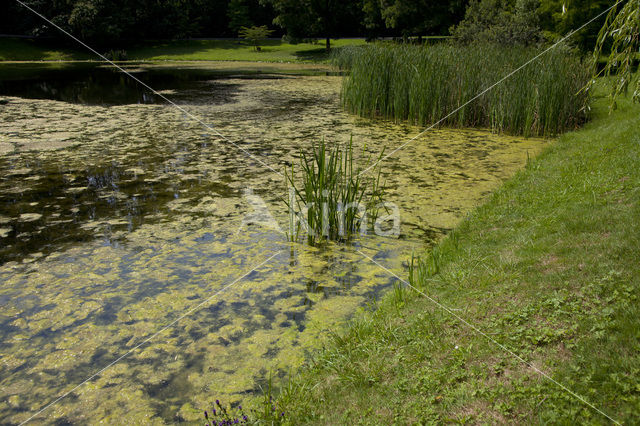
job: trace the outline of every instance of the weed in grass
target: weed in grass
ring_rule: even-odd
[[[256,418],[261,420],[257,424],[264,424],[273,425],[282,424],[286,419],[285,413],[277,408],[277,404],[273,399],[273,385],[272,374],[270,371],[266,389],[263,389],[263,395],[260,407],[260,411],[255,412]]]
[[[441,267],[443,260],[442,246],[434,246],[428,256],[420,257],[413,255],[409,267],[409,283],[414,287],[418,285],[424,286],[427,281],[440,273]],[[457,247],[457,239],[453,239],[450,241],[455,241]]]
[[[394,305],[398,311],[404,307],[405,305],[407,295],[406,294],[406,287],[402,284],[394,283],[393,288],[393,301]]]

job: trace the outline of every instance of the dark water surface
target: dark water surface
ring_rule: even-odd
[[[27,64],[4,65],[0,73],[0,96],[17,96],[30,99],[46,99],[88,105],[96,105],[107,106],[133,104],[166,104],[166,100],[121,71],[111,66],[92,63],[81,63],[72,65],[50,66]],[[198,68],[180,69],[164,67],[146,68],[126,64],[126,71],[159,93],[170,95],[172,102],[189,104],[196,103],[217,104],[229,102],[233,99],[233,91],[240,86],[231,84],[216,84],[216,80],[233,78],[252,79],[279,79],[281,76],[256,72],[244,72],[240,74],[233,70],[215,70]]]

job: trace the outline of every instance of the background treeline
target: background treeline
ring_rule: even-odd
[[[29,5],[60,26],[87,41],[111,45],[144,39],[168,39],[198,37],[236,37],[241,26],[265,25],[274,30],[273,37],[285,36],[290,41],[312,38],[363,37],[416,37],[453,34],[462,39],[477,38],[493,38],[500,42],[518,40],[536,41],[543,37],[551,40],[567,33],[610,5],[609,0],[345,0],[25,0]],[[6,7],[0,17],[0,34],[24,35],[42,37],[63,38],[60,33],[13,0],[5,0]],[[602,22],[598,22],[575,38],[578,45],[584,48],[592,46]]]

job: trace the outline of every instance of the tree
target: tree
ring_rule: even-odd
[[[231,0],[228,5],[227,11],[227,15],[229,19],[228,27],[234,32],[238,32],[244,27],[250,27],[253,23],[250,18],[249,12],[249,8],[244,0]]]
[[[640,0],[629,0],[619,11],[616,6],[610,11],[599,34],[594,51],[594,66],[595,68],[606,44],[611,42],[611,52],[608,57],[606,64],[601,73],[606,76],[615,75],[614,83],[610,93],[611,103],[611,109],[616,109],[616,98],[622,94],[627,92],[633,77],[633,66],[634,60],[638,59],[640,43]],[[640,77],[636,82],[633,97],[633,102],[640,102]],[[593,85],[593,79],[588,88]]]
[[[548,39],[552,40],[561,38],[582,25],[608,8],[612,4],[611,0],[541,0],[538,12],[540,19],[540,25]],[[591,50],[595,44],[599,30],[602,26],[605,18],[603,17],[572,36],[570,42],[574,45],[585,51]]]
[[[63,29],[96,46],[115,45],[141,39],[164,39],[196,35],[227,35],[227,0],[34,0],[29,0],[28,5]],[[0,16],[0,24],[9,23],[2,32],[28,35],[54,37],[67,40],[65,35],[17,2],[9,1],[7,17]],[[256,4],[258,0],[245,0]]]
[[[242,27],[239,33],[240,37],[244,38],[251,41],[253,43],[255,50],[259,50],[259,42],[269,37],[273,30],[269,30],[267,26],[254,26],[249,28],[247,27]]]
[[[392,28],[400,32],[403,37],[414,35],[419,36],[433,34],[441,35],[446,33],[450,27],[461,18],[464,11],[465,1],[460,0],[450,1],[418,0],[380,0],[381,8],[381,14],[388,28]]]
[[[122,4],[115,1],[83,0],[73,2],[68,17],[64,26],[70,28],[72,32],[83,40],[101,45],[104,45],[122,40],[130,29],[135,26],[135,12],[126,4]]]
[[[363,0],[362,6],[363,20],[363,24],[368,34],[368,36],[372,38],[379,35],[386,27],[384,19],[382,17],[381,0]]]
[[[514,4],[508,0],[472,0],[467,9],[464,20],[452,29],[452,33],[460,43],[467,44],[474,42],[491,42],[506,45],[529,45],[541,42],[543,38],[539,23],[537,9],[539,4],[538,0],[516,0]]]
[[[347,25],[357,30],[360,22],[361,7],[360,0],[261,0],[272,5],[277,15],[273,22],[286,30],[288,35],[295,38],[321,36],[325,38],[327,51],[331,49],[330,40],[331,36],[336,36],[339,29]]]

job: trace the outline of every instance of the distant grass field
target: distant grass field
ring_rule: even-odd
[[[323,62],[327,60],[328,56],[322,43],[315,44],[311,43],[289,44],[276,40],[265,40],[261,46],[261,51],[257,51],[248,42],[241,40],[177,40],[173,41],[151,41],[125,49],[127,53],[127,60],[166,61],[251,61],[274,62]],[[83,49],[57,48],[28,39],[0,38],[0,61],[51,61],[100,59],[93,54]],[[332,47],[365,44],[364,39],[339,39],[332,41]],[[95,49],[104,54],[108,49]]]
[[[128,59],[139,60],[180,60],[184,61],[195,60],[281,62],[316,62],[328,60],[328,56],[322,43],[314,44],[308,43],[290,44],[275,40],[265,40],[261,46],[261,51],[257,51],[249,43],[239,40],[191,40],[187,41],[166,41],[132,48],[128,50]],[[332,47],[365,44],[363,39],[341,39],[332,41]]]
[[[603,83],[597,92],[593,120],[580,130],[566,134],[500,189],[414,267],[409,280],[423,295],[401,284],[375,307],[356,316],[346,331],[336,332],[302,370],[286,384],[273,404],[280,415],[274,424],[610,424],[612,419],[623,424],[638,424],[640,409],[640,141],[640,107],[622,98],[615,113],[608,115]],[[535,371],[537,368],[606,414],[610,419]],[[484,332],[483,336],[455,317],[452,313]],[[451,309],[450,313],[437,306],[433,300]],[[505,348],[529,363],[525,365]],[[270,409],[264,417],[271,424]],[[372,258],[376,253],[365,249]]]

